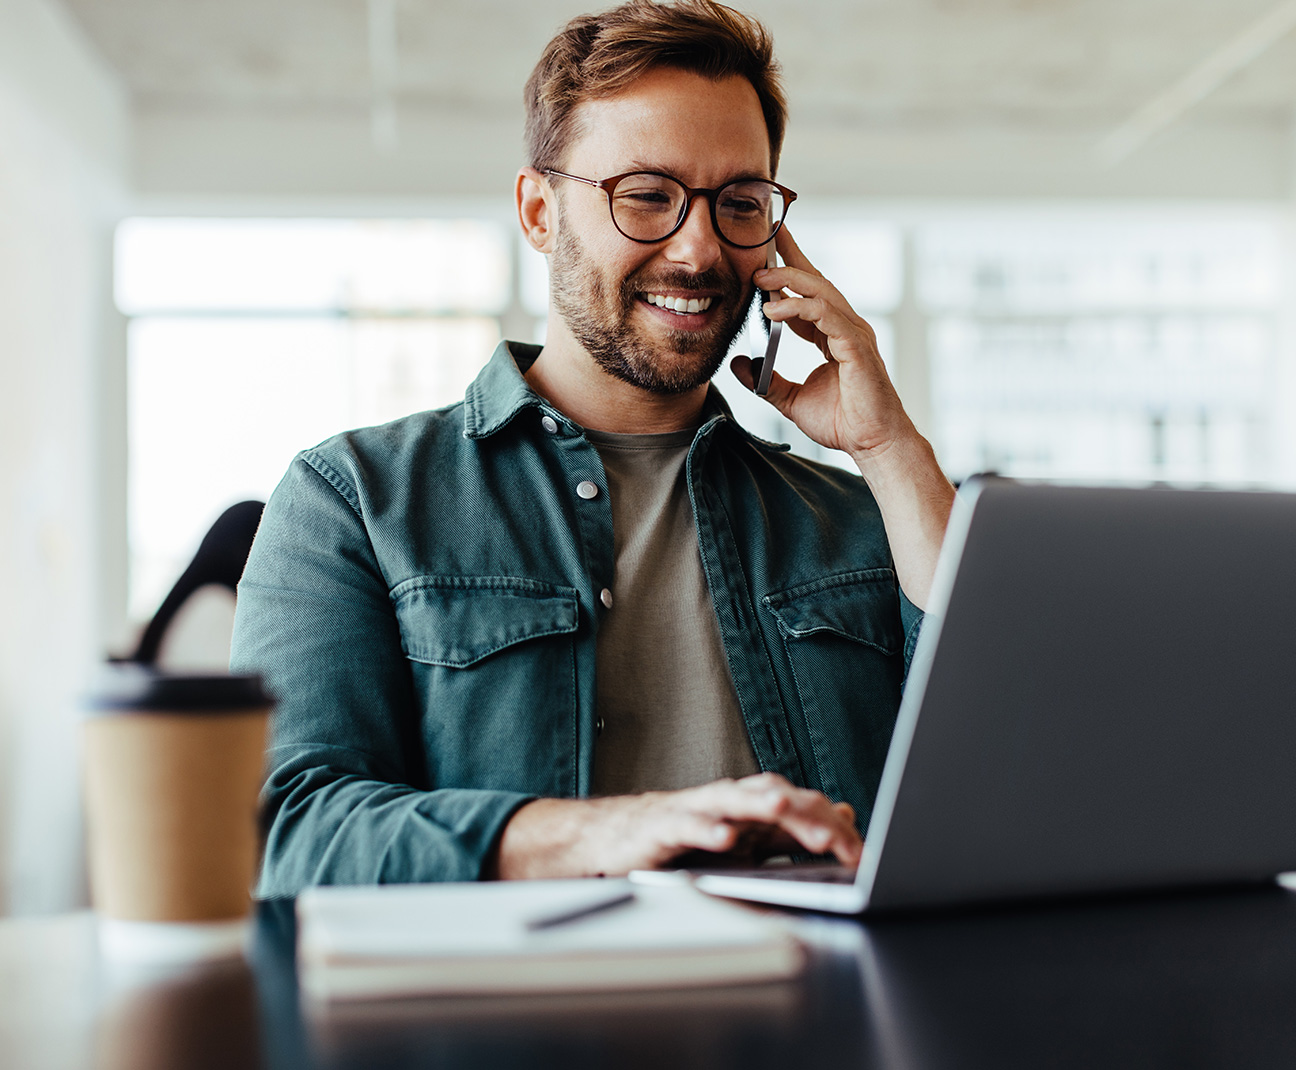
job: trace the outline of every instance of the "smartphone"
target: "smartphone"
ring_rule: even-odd
[[[755,393],[762,396],[767,394],[771,383],[775,359],[778,348],[782,323],[765,319],[768,339],[757,382],[755,388]],[[771,269],[777,266],[777,258],[775,243],[772,239],[767,246],[766,268]],[[767,302],[775,300],[778,295],[775,291],[762,291],[762,301]]]

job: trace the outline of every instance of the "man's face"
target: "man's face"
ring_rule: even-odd
[[[752,273],[765,263],[765,248],[739,249],[724,243],[715,233],[705,198],[695,199],[683,227],[664,242],[636,244],[615,229],[603,191],[558,177],[551,179],[562,205],[557,242],[549,262],[553,304],[575,338],[606,373],[658,394],[682,394],[712,379],[744,321],[753,295]],[[738,177],[770,177],[768,135],[756,92],[747,80],[734,76],[720,81],[665,67],[648,73],[629,89],[611,98],[584,102],[578,108],[578,132],[561,170],[597,180],[636,169],[669,173],[690,187],[717,188]],[[681,313],[661,307],[662,299],[698,299],[699,311]]]

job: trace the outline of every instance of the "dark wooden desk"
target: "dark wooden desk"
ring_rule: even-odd
[[[646,995],[490,1000],[419,1000],[351,1008],[322,1017],[303,1016],[294,987],[292,914],[287,904],[262,905],[253,960],[145,983],[112,976],[96,959],[89,916],[0,922],[0,1064],[7,1068],[100,1067],[137,1070],[247,1067],[358,1070],[406,1067],[486,1068],[672,1067],[795,1068],[1121,1068],[1296,1068],[1296,894],[1271,889],[871,921],[803,919],[813,946],[809,970],[799,981],[787,985]]]

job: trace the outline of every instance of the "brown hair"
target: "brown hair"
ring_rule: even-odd
[[[538,170],[563,166],[565,152],[574,135],[575,107],[586,100],[614,95],[652,68],[673,67],[718,79],[738,74],[755,87],[769,135],[771,175],[776,172],[788,114],[770,34],[760,22],[712,0],[677,0],[669,4],[646,0],[631,0],[607,12],[574,18],[550,41],[525,86],[526,122],[525,135],[530,164]]]

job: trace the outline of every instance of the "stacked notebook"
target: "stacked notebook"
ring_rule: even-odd
[[[317,1002],[364,1000],[417,995],[478,995],[490,993],[582,992],[740,984],[784,979],[801,969],[802,949],[777,922],[741,906],[709,898],[688,886],[644,887],[623,882],[576,880],[314,888],[297,899],[299,976],[304,997]]]

